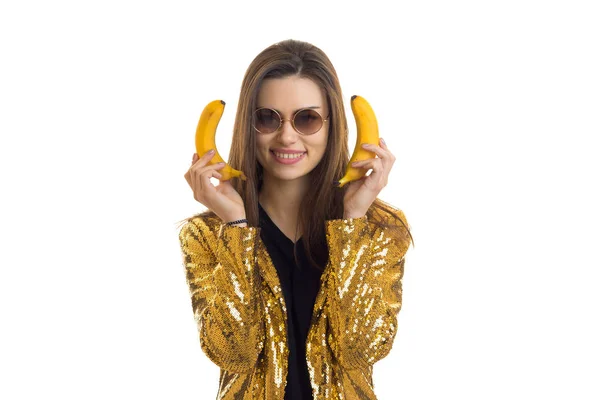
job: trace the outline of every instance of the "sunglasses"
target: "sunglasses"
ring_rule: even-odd
[[[299,133],[303,135],[310,135],[319,131],[323,125],[329,119],[323,119],[321,115],[316,111],[312,109],[301,109],[296,112],[291,120],[293,128]],[[284,120],[277,111],[269,108],[259,108],[254,112],[253,119],[253,126],[259,133],[266,134],[272,133],[278,131],[283,124]]]

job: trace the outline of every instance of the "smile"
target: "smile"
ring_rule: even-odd
[[[272,151],[269,152],[274,156],[274,157],[277,162],[284,164],[292,164],[297,162],[304,158],[306,154],[306,152],[302,153],[292,154],[288,154],[276,153]]]
[[[282,158],[296,158],[301,157],[301,156],[306,153],[303,153],[289,154],[273,152],[277,157]]]

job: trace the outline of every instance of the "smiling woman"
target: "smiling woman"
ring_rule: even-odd
[[[192,165],[185,175],[196,199],[209,210],[186,219],[179,235],[186,276],[203,351],[221,370],[218,398],[224,399],[375,399],[371,367],[390,352],[397,330],[397,316],[401,306],[405,256],[412,238],[404,212],[376,198],[385,185],[396,157],[383,141],[369,149],[376,157],[362,162],[361,168],[372,171],[369,175],[340,187],[331,184],[343,176],[349,160],[348,131],[341,88],[334,67],[324,52],[312,44],[288,39],[268,47],[251,62],[243,80],[228,165],[243,172],[247,179],[222,180],[215,188],[209,179],[224,165],[210,165],[213,153],[194,155]]]
[[[296,75],[292,75],[282,78],[273,78],[264,80],[258,93],[254,126],[257,132],[256,139],[257,161],[262,165],[264,185],[259,197],[261,204],[268,203],[269,194],[280,193],[289,189],[306,191],[310,173],[319,163],[323,157],[327,146],[329,130],[318,111],[328,115],[327,96],[313,80]],[[293,167],[282,167],[281,165],[293,165]],[[297,185],[302,181],[303,188]]]

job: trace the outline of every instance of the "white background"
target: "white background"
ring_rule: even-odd
[[[334,63],[342,83],[354,148],[355,132],[348,99],[355,93],[368,99],[378,116],[381,135],[398,159],[381,197],[405,211],[416,243],[409,249],[404,280],[404,301],[393,351],[374,368],[375,391],[379,399],[600,399],[599,249],[598,138],[600,131],[600,15],[591,1],[464,1],[364,2],[263,2],[122,1],[3,2],[0,8],[0,146],[1,200],[0,353],[1,399],[212,399],[216,397],[219,371],[201,352],[177,239],[176,222],[205,209],[194,198],[183,176],[191,162],[196,122],[205,103],[220,98],[228,102],[216,140],[220,152],[226,159],[243,74],[255,55],[272,43],[289,38],[309,41],[324,50]]]

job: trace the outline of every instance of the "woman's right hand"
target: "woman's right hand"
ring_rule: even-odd
[[[222,164],[207,165],[210,160],[214,157],[214,153],[208,152],[198,159],[198,154],[194,153],[191,166],[184,176],[186,180],[192,189],[195,199],[219,216],[223,222],[228,222],[240,219],[246,218],[245,209],[243,200],[239,194],[233,187],[229,181],[220,181],[219,186],[214,186],[209,179],[212,177],[219,179],[223,176],[217,171],[226,165]]]

